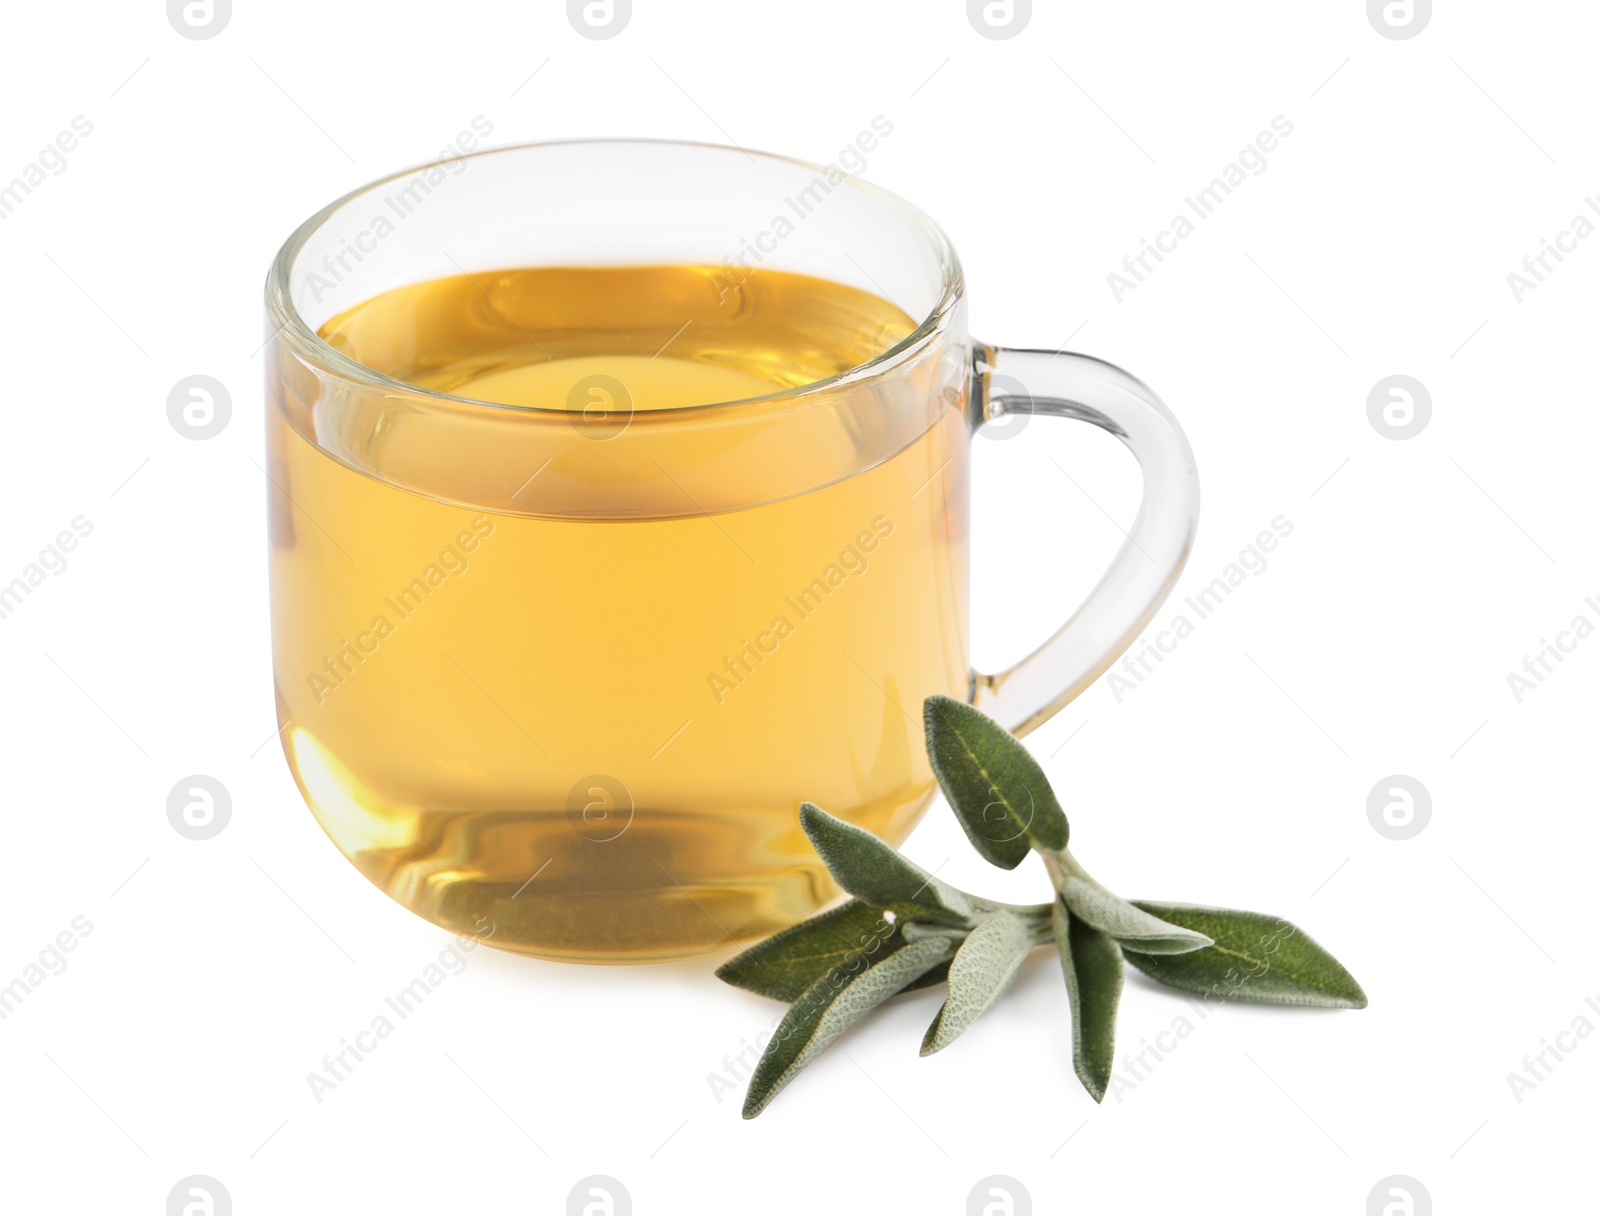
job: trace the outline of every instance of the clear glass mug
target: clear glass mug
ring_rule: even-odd
[[[267,408],[273,663],[282,742],[297,785],[321,826],[358,869],[401,904],[440,925],[531,956],[590,962],[655,961],[718,952],[796,921],[836,894],[796,824],[803,799],[900,843],[936,790],[923,748],[920,703],[935,692],[969,700],[1020,734],[1033,730],[1094,680],[1140,633],[1172,586],[1191,548],[1199,500],[1193,456],[1178,423],[1148,387],[1088,356],[991,347],[969,338],[961,269],[945,234],[916,208],[829,165],[703,144],[602,140],[494,148],[395,175],[351,193],[307,220],[282,247],[267,280]],[[793,272],[871,292],[906,315],[905,331],[857,366],[751,398],[626,412],[589,391],[563,410],[507,406],[424,389],[385,374],[381,358],[317,336],[331,317],[393,288],[466,274],[484,298],[471,304],[481,325],[516,324],[502,271],[550,266],[706,267],[707,297],[633,301],[650,323],[605,339],[648,354],[769,271]],[[967,664],[969,439],[984,422],[1021,411],[1087,421],[1122,438],[1142,465],[1144,498],[1125,545],[1086,602],[1035,652],[1000,674]]]

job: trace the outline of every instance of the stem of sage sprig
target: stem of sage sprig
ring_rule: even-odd
[[[1017,906],[954,888],[918,867],[874,835],[804,802],[800,824],[830,873],[851,899],[746,950],[717,969],[723,981],[792,1003],[753,1072],[743,1114],[752,1119],[822,1050],[872,1010],[898,994],[946,982],[947,997],[922,1039],[923,1056],[948,1047],[1003,995],[1034,948],[1054,941],[1063,968],[1073,1029],[1073,1069],[1095,1101],[1101,1101],[1110,1082],[1125,961],[1160,983],[1210,999],[1357,1008],[1367,1005],[1365,993],[1339,962],[1288,921],[1260,914],[1179,904],[1124,900],[1091,877],[1069,850],[1067,817],[1037,762],[1009,732],[968,704],[934,696],[923,705],[928,754],[935,776],[973,847],[992,864],[1011,870],[1031,853],[1039,854],[1056,896],[1050,903]]]

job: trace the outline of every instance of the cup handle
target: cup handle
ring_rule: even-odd
[[[1123,547],[1088,598],[1057,632],[1019,663],[994,675],[972,672],[972,702],[1021,737],[1042,724],[1097,679],[1138,637],[1174,586],[1191,550],[1198,520],[1199,486],[1193,453],[1180,426],[1163,402],[1145,384],[1113,365],[1086,355],[974,345],[974,368],[979,424],[1017,414],[1056,416],[1093,423],[1121,439],[1138,459],[1143,479],[1143,499]]]

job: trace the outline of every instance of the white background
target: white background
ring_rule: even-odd
[[[979,37],[959,2],[636,3],[630,25],[608,42],[579,37],[558,2],[236,2],[229,27],[207,42],[179,38],[155,1],[7,7],[0,182],[84,114],[94,132],[0,224],[6,395],[0,582],[11,580],[79,514],[94,531],[0,627],[7,788],[0,985],[18,976],[79,915],[94,929],[0,1026],[7,1210],[160,1213],[180,1176],[221,1179],[237,1212],[560,1212],[580,1176],[619,1178],[638,1212],[964,1211],[973,1182],[1005,1173],[1030,1191],[1035,1209],[1361,1213],[1380,1177],[1417,1178],[1440,1213],[1575,1210],[1562,1193],[1590,1189],[1600,1035],[1586,1040],[1518,1103],[1506,1077],[1600,996],[1589,921],[1595,850],[1595,638],[1517,703],[1505,677],[1600,594],[1594,539],[1596,240],[1584,242],[1518,303],[1505,278],[1599,191],[1593,5],[1450,3],[1412,40],[1381,38],[1358,3],[1042,3],[1016,38]],[[897,1002],[836,1046],[752,1124],[707,1079],[781,1008],[713,981],[709,963],[601,970],[480,952],[320,1105],[305,1079],[448,942],[358,877],[305,812],[272,735],[261,454],[261,281],[276,246],[306,215],[359,183],[434,155],[480,113],[498,142],[620,133],[713,140],[829,160],[879,113],[895,123],[864,175],[920,204],[948,229],[966,265],[975,333],[989,341],[1090,351],[1127,367],[1163,393],[1191,435],[1204,487],[1200,541],[1161,623],[1281,514],[1293,535],[1140,686],[1118,699],[1102,680],[1030,740],[1069,808],[1078,855],[1123,894],[1254,908],[1291,917],[1339,955],[1371,995],[1364,1013],[1220,1009],[1134,1088],[1096,1108],[1072,1076],[1060,969],[1041,951],[1011,996],[947,1053],[916,1057],[937,992]],[[1137,506],[1137,472],[1122,448],[1085,428],[1037,421],[1014,443],[981,442],[975,494],[975,662],[994,669],[1043,638],[1095,580]],[[1119,304],[1105,278],[1281,113],[1295,131],[1195,234]],[[997,872],[973,856],[940,803],[906,848],[952,881],[1013,898],[1043,898],[1041,872]],[[168,789],[199,771],[232,791],[233,820],[210,842],[182,839],[165,820]],[[164,413],[169,388],[201,372],[232,390],[232,423],[206,443],[178,436]],[[1368,790],[1398,772],[1431,791],[1433,819],[1414,840],[1387,840],[1367,822]],[[1403,443],[1368,424],[1368,390],[1398,372],[1431,390],[1430,425]],[[1118,1038],[1134,1050],[1186,1009],[1175,995],[1130,977]]]

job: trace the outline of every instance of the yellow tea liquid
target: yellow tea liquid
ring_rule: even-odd
[[[792,399],[739,407],[738,429],[698,406],[746,400],[839,375],[892,347],[915,329],[912,319],[877,296],[812,277],[762,270],[733,284],[721,266],[528,269],[458,276],[391,290],[330,319],[319,333],[335,349],[382,374],[455,397],[569,413],[554,417],[462,405],[462,431],[428,430],[374,389],[373,423],[329,423],[332,402],[301,399],[281,365],[269,415],[275,677],[285,751],[304,797],[335,844],[377,885],[420,916],[501,947],[550,958],[624,962],[712,953],[794,922],[836,893],[796,823],[804,799],[897,842],[910,830],[934,788],[922,744],[921,701],[933,692],[967,697],[967,428],[963,396],[922,365],[872,392],[841,384],[837,407],[797,416]],[[920,419],[903,437],[883,419]]]

